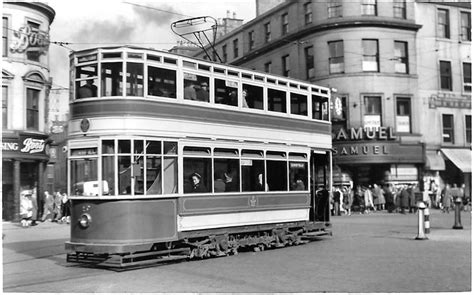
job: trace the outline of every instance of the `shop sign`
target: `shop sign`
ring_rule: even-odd
[[[22,140],[22,147],[20,151],[23,153],[35,154],[36,153],[43,153],[45,150],[46,141],[43,139],[37,139],[29,137],[26,138]]]
[[[335,144],[333,150],[334,159],[336,164],[378,163],[422,163],[424,160],[423,156],[422,145],[402,145],[397,142],[378,141],[374,142],[355,142],[351,143]]]
[[[336,141],[349,141],[372,140],[395,140],[396,138],[393,131],[392,127],[360,127],[358,128],[352,128],[348,130],[342,128],[335,134],[334,139]]]
[[[435,109],[436,108],[441,107],[454,108],[471,109],[472,104],[469,95],[464,98],[455,97],[454,95],[442,94],[444,95],[432,95],[429,99],[429,108]]]
[[[2,141],[2,151],[18,151],[19,149],[19,147],[18,142],[8,142]]]
[[[26,137],[22,136],[19,140],[3,141],[2,144],[2,151],[7,152],[16,152],[24,154],[46,154],[46,140],[37,138],[30,137]]]
[[[13,31],[13,39],[9,49],[13,52],[17,52],[21,53],[29,50],[33,50],[37,51],[41,54],[46,53],[49,47],[50,42],[48,33],[27,25]]]

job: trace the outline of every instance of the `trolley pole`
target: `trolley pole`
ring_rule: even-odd
[[[419,240],[425,240],[429,238],[425,235],[424,219],[425,219],[424,215],[424,211],[426,208],[426,206],[424,202],[420,201],[419,203],[418,201],[418,234],[416,238],[414,239]]]
[[[458,197],[454,200],[455,206],[455,223],[453,227],[453,229],[463,229],[463,227],[461,223],[461,209],[462,199],[459,197]]]

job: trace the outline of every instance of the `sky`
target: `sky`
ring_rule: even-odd
[[[121,45],[132,45],[163,50],[168,50],[177,44],[177,40],[184,40],[171,31],[171,23],[175,21],[193,17],[210,16],[216,19],[226,18],[227,11],[236,12],[236,18],[243,19],[244,23],[254,18],[256,13],[255,0],[150,0],[146,1],[134,0],[51,0],[45,2],[56,11],[56,16],[50,27],[50,41],[55,42],[65,42],[64,46],[50,44],[50,67],[53,80],[53,88],[67,88],[69,84],[69,55],[71,51],[102,46]]]

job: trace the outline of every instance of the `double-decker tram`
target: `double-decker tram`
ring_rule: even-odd
[[[68,150],[68,191],[71,202],[71,238],[66,244],[68,261],[115,267],[124,267],[179,258],[201,258],[234,254],[243,249],[261,250],[306,242],[312,236],[330,234],[328,191],[331,183],[331,126],[328,112],[330,92],[327,88],[287,78],[149,49],[125,46],[88,49],[72,53],[70,57],[71,93]]]

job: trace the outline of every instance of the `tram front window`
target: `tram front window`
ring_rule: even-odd
[[[99,188],[97,170],[97,158],[86,158],[82,159],[71,159],[71,194],[74,196],[95,196],[99,195]]]
[[[102,70],[101,71],[101,90],[102,88],[101,95],[104,96],[121,96],[122,94],[123,79],[122,62],[113,62],[111,63],[102,63],[101,66]]]
[[[157,96],[163,97],[176,98],[176,71],[149,66],[148,69],[148,95]]]
[[[308,112],[307,107],[307,97],[304,95],[297,94],[293,93],[290,94],[291,98],[291,114],[293,114],[307,116]]]
[[[128,62],[127,65],[127,78],[126,85],[127,89],[126,90],[127,96],[143,96],[144,94],[144,80],[143,67],[144,67],[142,63],[132,63]]]

